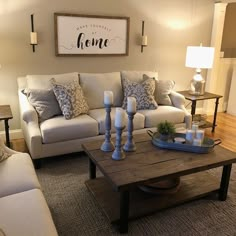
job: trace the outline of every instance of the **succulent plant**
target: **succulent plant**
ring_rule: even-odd
[[[169,122],[166,119],[165,122],[161,122],[157,125],[157,129],[158,133],[162,134],[163,135],[170,135],[175,133],[175,127],[173,123]]]

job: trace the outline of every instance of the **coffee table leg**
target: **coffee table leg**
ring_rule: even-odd
[[[91,179],[95,179],[96,177],[96,166],[90,158],[89,159],[89,178]]]
[[[120,233],[127,233],[128,231],[128,224],[129,208],[129,191],[124,191],[120,192],[120,216],[119,229]]]
[[[232,168],[232,164],[228,164],[230,165],[226,165],[223,167],[223,171],[222,174],[220,187],[219,194],[219,200],[224,201],[226,200],[227,196],[228,189],[230,177],[231,169]]]

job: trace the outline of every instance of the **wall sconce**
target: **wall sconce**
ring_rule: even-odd
[[[35,15],[31,14],[31,26],[30,39],[30,43],[32,46],[33,52],[35,52],[35,45],[37,45],[37,32],[34,32],[34,16]]]
[[[143,47],[146,47],[147,45],[147,35],[144,35],[144,26],[145,22],[143,20],[142,23],[142,31],[141,46],[141,52],[143,52]]]

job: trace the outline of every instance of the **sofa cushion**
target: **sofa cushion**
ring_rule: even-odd
[[[123,78],[122,80],[122,84],[124,93],[123,106],[122,104],[123,109],[127,109],[127,100],[129,96],[135,97],[137,104],[137,110],[148,109],[155,109],[157,108],[157,104],[154,97],[155,85],[155,81],[153,78],[149,78],[142,80],[144,81],[138,82],[130,81],[129,79]]]
[[[43,236],[49,235],[54,236],[58,235],[48,207],[41,190],[37,189],[26,191],[8,196],[0,198],[0,227],[6,235],[13,236],[17,236],[21,235],[28,236],[32,235]]]
[[[98,74],[88,73],[80,73],[80,84],[82,88],[90,109],[103,108],[104,106],[104,91],[112,91],[113,93],[114,102],[113,106],[121,106],[123,98],[123,95],[121,83],[120,72],[114,72],[110,73],[102,73]]]
[[[70,119],[78,116],[81,114],[85,114],[88,112],[89,108],[84,96],[82,89],[78,82],[79,81],[73,81],[69,83],[65,84],[56,83],[54,77],[52,80],[53,88],[53,90],[58,101],[63,114],[66,119]]]
[[[92,137],[98,135],[98,124],[96,120],[85,114],[79,116],[69,120],[67,120],[62,116],[60,116],[54,117],[41,123],[40,122],[40,126],[42,137],[42,142],[45,143],[51,143],[64,141],[83,138]]]
[[[106,113],[105,109],[101,108],[103,109],[97,109],[91,110],[89,111],[89,115],[97,121],[99,125],[99,134],[105,134],[105,121]],[[141,113],[136,113],[133,121],[134,130],[143,129],[144,127],[144,122],[145,118],[144,115],[140,114]],[[112,108],[111,111],[111,132],[114,133],[115,133],[115,129],[114,125],[115,121],[115,108]],[[125,128],[125,132],[127,130],[127,126],[128,118],[127,114],[125,112],[125,121],[124,121],[126,126]]]
[[[167,105],[172,105],[171,99],[170,99],[169,95],[173,89],[175,84],[176,83],[172,80],[160,80],[156,81],[156,84],[155,97],[158,104]]]
[[[37,178],[31,159],[29,155],[25,153],[18,153],[10,156],[9,158],[4,161],[0,163],[0,197],[3,197],[8,195],[17,193],[35,188],[40,188],[40,185]]]
[[[121,71],[121,78],[123,79],[127,79],[131,81],[137,82],[141,82],[143,79],[143,75],[145,74],[150,77],[155,78],[155,80],[158,80],[158,74],[157,72],[147,71]]]
[[[52,89],[48,90],[30,89],[29,88],[27,92],[28,94],[28,99],[37,112],[40,121],[46,120],[56,115],[60,115],[63,113],[62,112],[59,106],[58,102]]]
[[[158,123],[159,123],[166,120],[170,122],[172,122],[176,124],[181,123],[185,122],[184,121],[185,114],[184,111],[178,108],[171,106],[164,106],[160,105],[156,110],[143,110],[137,111],[140,113],[144,115],[145,117],[145,128],[147,128],[156,127]]]
[[[26,76],[27,80],[27,88],[30,89],[43,89],[47,90],[48,89],[52,89],[51,79],[53,78],[57,81],[56,82],[62,83],[66,83],[74,81],[79,81],[78,73],[76,72],[71,73],[46,75],[28,75]]]

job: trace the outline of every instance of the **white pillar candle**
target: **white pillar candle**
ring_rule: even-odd
[[[35,32],[31,32],[30,35],[30,42],[32,45],[36,45],[37,43],[37,33]]]
[[[204,136],[204,130],[202,130],[200,129],[196,131],[196,138],[201,140],[201,142],[203,142]]]
[[[131,113],[136,113],[136,101],[135,97],[128,97],[127,102],[127,111]]]
[[[193,139],[193,145],[196,146],[201,146],[201,142],[202,144],[201,139],[195,139],[197,138]]]
[[[192,123],[192,129],[195,133],[197,131],[199,127],[198,124],[194,123],[193,125]]]
[[[122,128],[120,127],[124,127],[124,123],[125,115],[124,110],[121,108],[116,108],[115,119],[115,127]]]
[[[111,91],[104,91],[104,104],[108,105],[112,105],[113,103],[113,92]]]
[[[190,144],[192,144],[194,137],[194,131],[192,130],[187,130],[186,133],[186,142]]]

